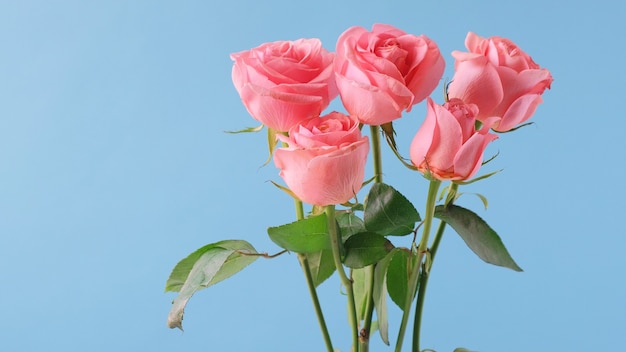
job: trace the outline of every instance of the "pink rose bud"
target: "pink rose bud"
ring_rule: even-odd
[[[507,39],[499,37],[482,38],[471,32],[467,35],[465,43],[469,52],[454,51],[452,54],[455,59],[455,73],[449,87],[448,94],[449,98],[458,98],[469,104],[476,104],[480,110],[477,116],[480,121],[492,116],[498,116],[502,119],[493,126],[494,130],[503,132],[508,131],[529,119],[542,101],[542,95],[545,89],[549,89],[553,79],[549,71],[541,68],[532,59],[515,44]]]
[[[337,85],[344,107],[353,116],[357,117],[362,123],[372,125],[382,125],[400,117],[404,110],[410,111],[411,107],[425,99],[438,84],[444,71],[445,63],[435,42],[423,35],[419,36],[408,34],[390,25],[376,24],[370,32],[361,27],[351,27],[339,37],[336,48],[337,55],[334,66]]]
[[[481,129],[477,131],[475,127],[477,108],[475,104],[465,104],[458,99],[452,99],[442,106],[435,103],[428,97],[427,106],[427,115],[422,125],[416,134],[410,146],[410,157],[413,164],[423,173],[429,172],[432,177],[441,180],[466,180],[475,175],[482,163],[483,153],[488,143],[498,138],[495,134],[488,133],[492,125],[498,121],[498,117],[489,118],[484,121]]]
[[[289,136],[277,135],[281,141],[288,143],[288,147],[275,150],[274,159],[275,164],[280,170],[280,175],[293,193],[302,201],[310,204],[322,206],[345,203],[355,195],[361,189],[364,178],[364,170],[369,150],[368,138],[360,134],[359,123],[356,119],[337,112],[333,112],[320,118],[311,118],[291,128]]]
[[[291,127],[308,118],[319,115],[337,95],[332,68],[334,54],[324,49],[318,39],[300,39],[295,41],[282,41],[263,44],[251,50],[231,54],[234,64],[232,72],[233,83],[249,113],[256,119],[270,128],[283,132],[288,131]]]

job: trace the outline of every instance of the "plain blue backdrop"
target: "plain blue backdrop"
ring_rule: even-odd
[[[264,134],[229,135],[222,131],[258,125],[247,113],[232,85],[230,54],[270,41],[317,37],[333,52],[337,37],[349,26],[388,23],[413,34],[425,34],[438,43],[447,63],[444,79],[453,76],[451,50],[463,50],[466,32],[511,38],[556,78],[534,117],[534,125],[503,136],[489,147],[487,155],[500,153],[483,171],[505,170],[488,180],[461,189],[485,195],[491,203],[486,211],[475,196],[463,196],[458,203],[476,211],[495,228],[524,272],[520,273],[482,263],[453,231],[447,231],[433,269],[424,315],[423,346],[442,352],[461,346],[480,351],[614,351],[626,345],[625,233],[622,225],[626,150],[624,101],[624,2],[607,1],[418,1],[323,0],[314,2],[284,1],[0,1],[0,347],[1,351],[322,351],[324,347],[295,254],[268,260],[260,259],[231,279],[194,295],[186,311],[184,333],[166,328],[165,320],[174,294],[162,292],[172,266],[198,247],[223,239],[246,239],[260,251],[275,252],[280,249],[267,238],[266,228],[294,220],[293,201],[267,181],[280,181],[273,164],[261,167],[267,157]],[[336,347],[348,352],[350,343],[343,295],[336,275],[320,287],[321,298]],[[385,181],[400,189],[422,212],[427,181],[402,167],[385,147],[384,162]],[[423,102],[397,122],[398,142],[404,155],[425,114]],[[391,302],[391,336],[395,338],[400,312]],[[372,351],[392,351],[373,336]],[[441,86],[432,95],[441,103]],[[329,109],[343,110],[338,100]]]

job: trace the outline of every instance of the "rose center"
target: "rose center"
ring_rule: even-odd
[[[407,64],[406,66],[407,51],[402,48],[396,38],[390,38],[382,41],[375,49],[375,54],[379,57],[384,58],[393,63],[404,76],[406,73]]]

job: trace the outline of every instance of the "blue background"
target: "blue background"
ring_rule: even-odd
[[[553,74],[555,81],[533,118],[534,125],[503,136],[489,147],[487,154],[501,153],[483,172],[505,169],[499,175],[461,190],[482,193],[491,203],[486,211],[475,196],[463,196],[458,203],[476,211],[497,230],[524,273],[483,264],[453,231],[447,231],[434,266],[426,303],[422,346],[446,352],[460,346],[482,351],[615,351],[626,344],[626,297],[623,218],[626,130],[624,110],[624,2],[607,1],[381,1],[151,1],[0,1],[0,328],[0,348],[4,351],[191,351],[320,351],[324,348],[296,255],[284,255],[272,260],[260,259],[231,279],[194,295],[187,309],[184,333],[166,328],[165,321],[174,293],[163,293],[165,281],[176,262],[203,245],[223,239],[245,238],[260,251],[275,252],[279,250],[267,237],[265,228],[294,220],[293,201],[267,181],[280,181],[273,164],[261,168],[266,158],[265,134],[230,135],[223,132],[257,125],[244,108],[231,82],[231,54],[270,41],[317,37],[333,52],[337,37],[349,26],[387,23],[414,34],[426,34],[438,43],[447,63],[444,79],[453,76],[451,50],[463,50],[467,31],[510,38]],[[336,275],[321,286],[320,295],[336,347],[348,352],[350,343],[343,295]],[[384,160],[385,181],[399,189],[423,211],[426,180],[402,167],[385,147]],[[404,155],[425,114],[423,102],[396,123],[399,145]],[[391,303],[391,337],[395,339],[400,311]],[[372,351],[392,351],[373,336]],[[329,109],[344,111],[337,99]],[[441,103],[441,86],[432,95]]]

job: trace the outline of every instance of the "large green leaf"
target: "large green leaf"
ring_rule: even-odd
[[[348,238],[344,244],[346,254],[343,262],[347,266],[354,269],[363,267],[374,264],[387,255],[389,251],[394,248],[393,244],[386,238],[376,233],[366,232],[354,235]]]
[[[241,253],[256,254],[256,250],[246,241],[228,240],[204,246],[187,257],[177,264],[166,284],[166,291],[179,291],[178,295],[174,300],[168,316],[167,323],[170,328],[182,328],[182,323],[185,306],[194,293],[199,290],[208,287],[233,275],[255,260],[258,256],[249,256]]]
[[[268,233],[271,240],[282,248],[299,253],[308,253],[317,252],[321,250],[330,248],[330,241],[327,228],[327,218],[325,213],[300,220],[281,226],[268,228]]]
[[[410,269],[409,268],[409,250],[405,249],[400,249],[393,254],[387,267],[386,276],[387,289],[392,300],[398,307],[403,310],[408,292],[408,285]]]
[[[421,220],[420,215],[412,204],[401,194],[392,187],[388,185],[380,183],[376,183],[371,188],[365,203],[364,218],[365,226],[368,231],[375,232],[384,235],[405,235],[411,233],[414,229],[415,223]]]
[[[446,206],[437,206],[435,210],[435,216],[449,224],[461,237],[472,251],[484,261],[491,264],[509,268],[516,271],[523,271],[515,262],[505,247],[502,241],[496,232],[490,228],[488,224],[476,214],[469,210],[462,207],[451,204]]]
[[[328,249],[325,249],[317,252],[309,253],[304,254],[307,258],[309,265],[314,284],[317,287],[329,277],[333,274],[336,269],[333,257],[332,250]]]

